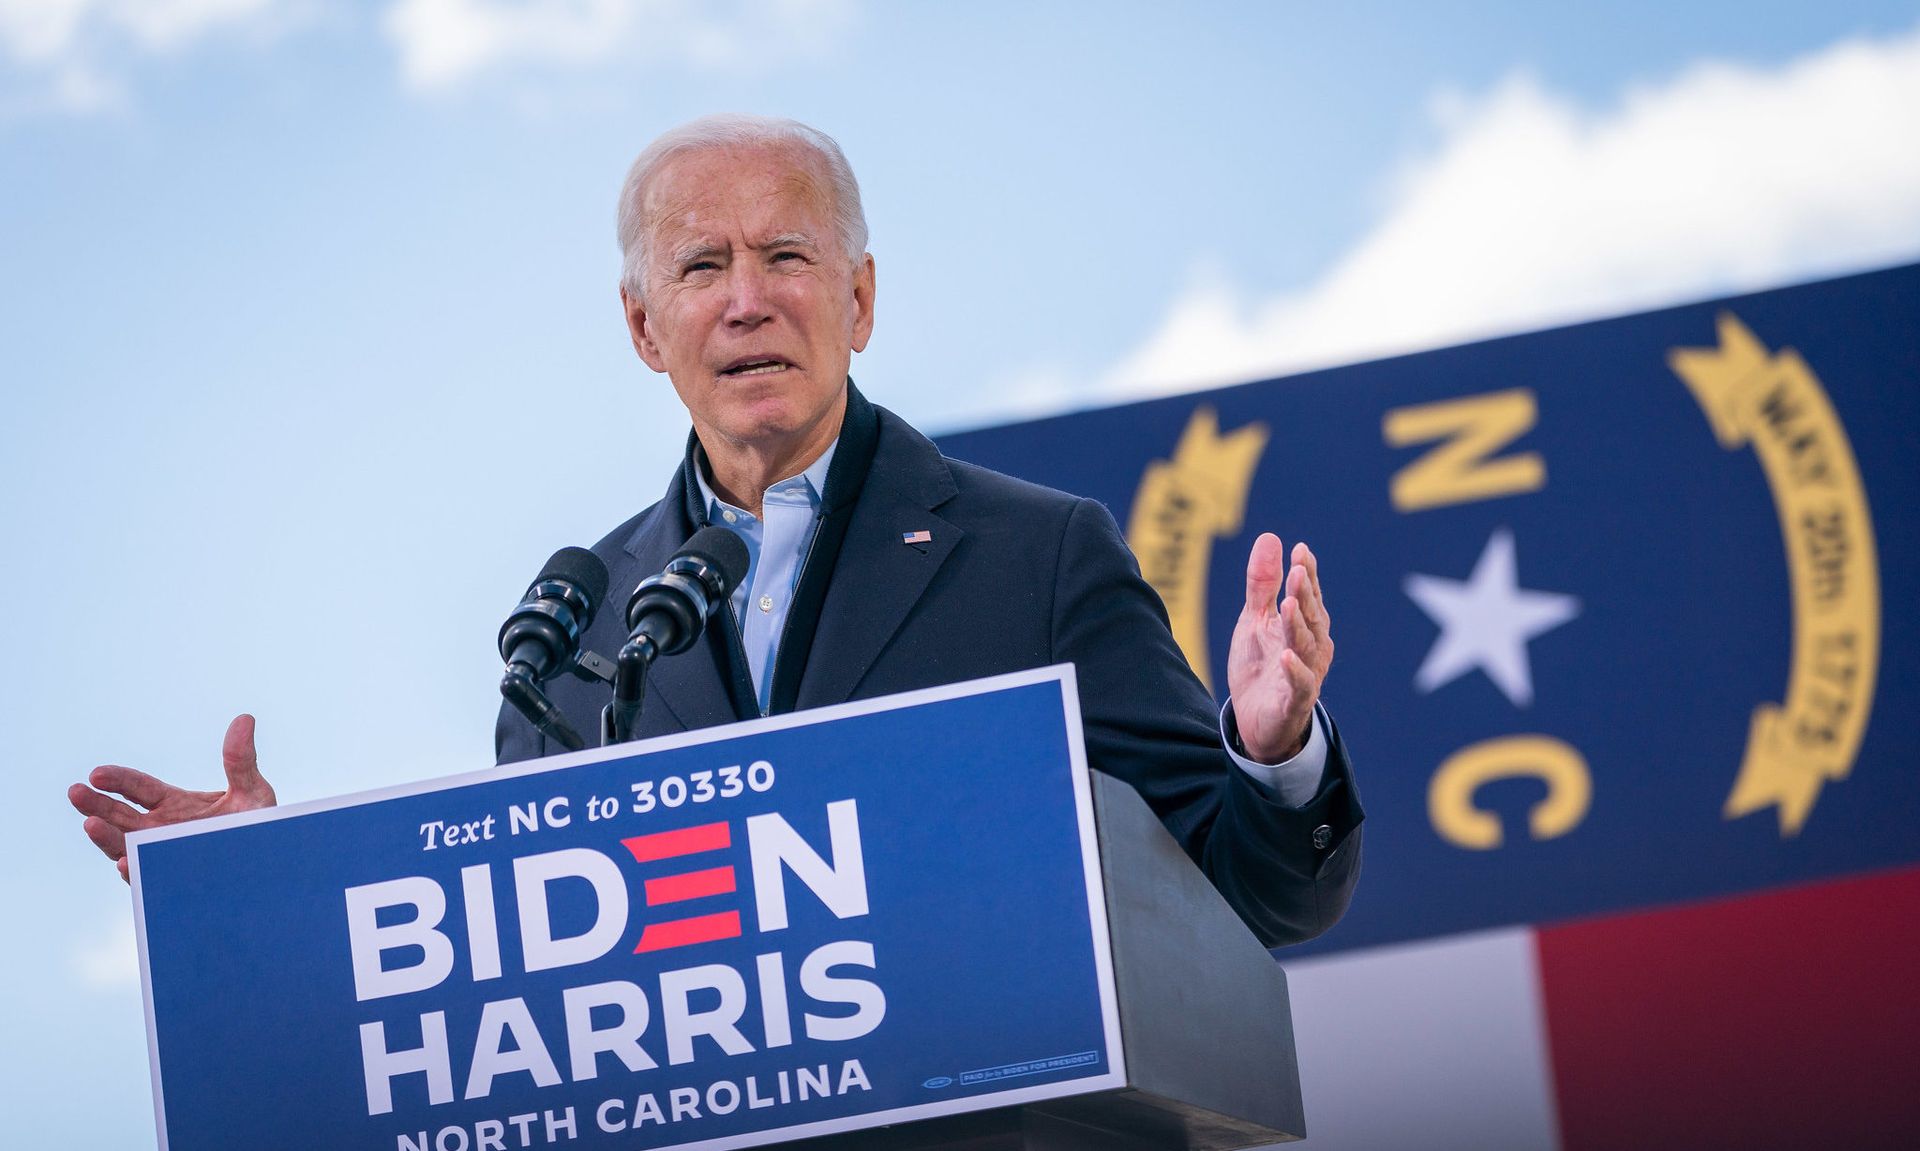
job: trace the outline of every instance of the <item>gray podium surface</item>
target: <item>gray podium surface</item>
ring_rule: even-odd
[[[1096,771],[1091,776],[1127,1078],[1124,1088],[808,1140],[767,1145],[803,1151],[1233,1151],[1304,1139],[1305,1127],[1285,973],[1183,852],[1130,786]]]

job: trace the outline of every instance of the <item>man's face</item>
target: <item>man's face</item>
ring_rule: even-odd
[[[874,268],[870,255],[853,264],[845,255],[833,224],[831,189],[814,158],[796,148],[698,150],[675,158],[654,178],[643,209],[651,240],[644,301],[621,292],[636,350],[652,369],[667,373],[705,442],[716,434],[732,443],[774,450],[805,441],[838,412],[851,355],[865,347],[873,324]]]

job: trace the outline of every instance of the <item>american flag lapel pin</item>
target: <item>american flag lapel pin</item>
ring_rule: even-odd
[[[914,531],[904,532],[902,538],[903,544],[913,547],[917,550],[924,552],[932,540],[931,531],[924,529]]]

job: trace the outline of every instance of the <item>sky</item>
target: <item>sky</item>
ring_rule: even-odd
[[[495,632],[543,558],[564,544],[589,544],[663,491],[685,436],[684,410],[633,354],[616,300],[615,191],[630,159],[661,129],[714,110],[796,116],[837,137],[861,179],[878,269],[877,330],[852,370],[868,395],[933,433],[1255,378],[1915,260],[1920,241],[1920,6],[1856,0],[1813,3],[1115,4],[882,4],[852,0],[392,0],[0,0],[0,582],[14,597],[0,682],[14,810],[0,872],[14,943],[0,950],[0,1089],[12,1145],[118,1149],[151,1145],[153,1123],[127,890],[82,835],[63,791],[96,763],[126,763],[190,786],[218,786],[220,733],[237,712],[257,714],[263,770],[289,801],[485,767],[498,700]]]

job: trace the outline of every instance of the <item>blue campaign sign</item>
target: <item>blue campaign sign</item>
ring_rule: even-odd
[[[946,436],[946,453],[1106,502],[1120,522],[1194,667],[1222,696],[1228,640],[1242,602],[1247,551],[1260,530],[1315,547],[1338,651],[1324,695],[1348,746],[1367,813],[1365,877],[1343,922],[1290,956],[1522,923],[1540,923],[1807,882],[1920,861],[1920,771],[1920,530],[1920,264],[1185,396]]]
[[[161,1151],[246,1147],[460,1151],[530,1147],[737,1147],[1116,1087],[1125,1082],[1073,669],[1056,667],[135,835],[130,851]]]

